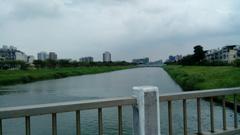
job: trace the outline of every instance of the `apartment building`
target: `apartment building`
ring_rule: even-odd
[[[240,45],[227,45],[229,46],[225,46],[220,49],[217,49],[207,50],[205,54],[205,59],[210,62],[214,62],[218,61],[222,62],[231,63],[235,61],[236,59],[240,58]]]
[[[3,45],[1,49],[0,47],[0,58],[1,60],[14,61],[21,61],[28,62],[28,56],[23,52],[19,50],[17,50],[17,48],[13,46],[11,46]]]
[[[81,62],[89,63],[94,61],[94,58],[90,56],[88,57],[83,57],[78,60]]]

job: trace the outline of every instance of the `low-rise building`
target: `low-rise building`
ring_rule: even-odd
[[[87,63],[95,61],[94,60],[94,58],[89,56],[90,57],[83,57],[78,60],[81,62],[86,62]]]
[[[28,57],[25,53],[18,51],[16,52],[15,53],[15,60],[19,61],[28,62]]]
[[[168,62],[176,62],[176,58],[174,56],[170,55],[168,59]]]
[[[35,58],[33,57],[35,56],[30,55],[29,57],[28,55],[28,60],[26,61],[30,64],[33,64]]]
[[[177,55],[176,54],[175,59],[177,62],[181,60],[182,60],[183,56],[181,55]]]
[[[137,64],[148,64],[149,62],[149,58],[147,57],[145,58],[138,59],[134,59],[133,58],[132,63]]]
[[[217,49],[207,50],[205,54],[205,59],[210,62],[215,62],[219,61],[220,62],[231,63],[235,61],[235,60],[240,58],[240,46],[238,45],[227,45],[229,46],[225,46],[220,49]]]
[[[177,62],[181,60],[182,60],[183,56],[181,55],[175,55],[177,56],[170,55],[167,61],[168,62]]]
[[[0,59],[6,61],[4,60],[9,61],[22,61],[27,62],[28,60],[28,56],[23,52],[19,50],[17,50],[17,48],[13,46],[11,46],[3,45],[1,49],[0,47]]]

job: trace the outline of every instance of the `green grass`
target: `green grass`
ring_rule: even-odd
[[[10,85],[23,83],[27,83],[36,81],[40,80],[55,79],[62,78],[70,76],[75,76],[79,75],[92,74],[107,72],[125,69],[132,68],[132,66],[103,66],[101,67],[73,67],[65,68],[47,69],[27,70],[18,70],[12,71],[4,70],[0,70],[0,86]]]
[[[240,68],[236,67],[226,66],[198,66],[186,66],[172,65],[168,65],[170,66],[165,66],[164,68],[169,74],[185,91],[200,90],[213,89],[218,88],[222,88],[239,87],[240,85]],[[232,100],[232,96],[228,97],[230,96],[226,97],[230,100]],[[239,102],[240,100],[240,95],[238,98]]]

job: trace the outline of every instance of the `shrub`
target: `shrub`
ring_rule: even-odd
[[[233,64],[234,66],[239,67],[240,67],[240,59],[238,59],[234,61]]]
[[[32,76],[29,75],[21,77],[21,81],[24,83],[26,83],[34,81],[34,78]]]

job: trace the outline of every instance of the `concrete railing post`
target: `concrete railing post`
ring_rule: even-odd
[[[149,86],[141,86],[139,87],[133,87],[133,96],[137,98],[137,105],[134,105],[133,108],[133,129],[134,135],[159,135],[161,134],[160,129],[160,118],[159,95],[159,91],[157,87]]]

